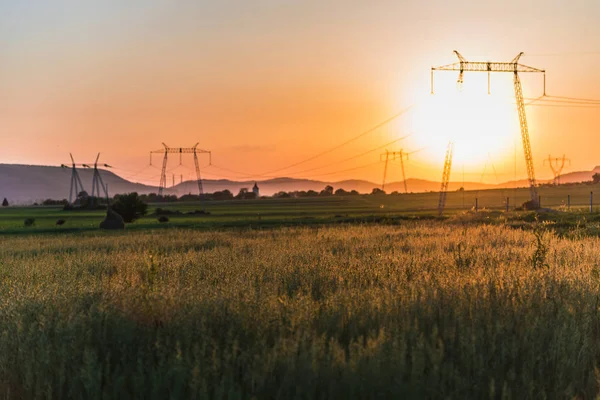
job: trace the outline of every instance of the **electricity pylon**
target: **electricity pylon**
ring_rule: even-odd
[[[534,167],[525,109],[524,101],[521,82],[518,73],[522,72],[543,73],[544,79],[544,96],[546,95],[545,90],[545,70],[519,64],[519,60],[523,53],[519,53],[511,62],[476,62],[468,61],[460,54],[455,49],[454,53],[458,57],[459,62],[438,67],[431,68],[431,93],[434,94],[434,71],[459,71],[458,83],[462,85],[464,72],[488,72],[488,95],[490,92],[490,72],[509,72],[514,74],[513,77],[514,88],[517,105],[525,159],[527,170],[531,201],[536,208],[539,207],[539,200],[537,192]]]
[[[544,166],[547,161],[553,173],[553,185],[560,185],[560,176],[565,165],[565,162],[569,161],[569,165],[571,165],[571,160],[566,158],[564,154],[563,154],[562,158],[557,158],[559,157],[554,158],[550,155],[544,161]]]
[[[197,183],[199,192],[200,200],[203,196],[203,189],[198,158],[198,154],[205,153],[209,155],[209,164],[211,164],[211,152],[197,148],[199,143],[196,143],[193,147],[185,148],[181,147],[177,148],[172,148],[162,142],[164,149],[156,150],[150,152],[150,165],[152,165],[152,154],[157,153],[164,154],[159,185],[159,195],[162,195],[167,184],[166,168],[168,159],[168,154],[178,153],[180,156],[180,166],[182,163],[182,154],[193,154],[197,179]]]
[[[449,142],[446,152],[441,186],[438,207],[438,214],[441,216],[443,213],[445,206],[447,193],[449,182],[452,162],[453,148],[453,142]]]
[[[388,165],[388,161],[394,161],[398,158],[400,161],[403,181],[405,193],[408,193],[404,164],[404,159],[408,160],[409,154],[411,153],[405,153],[404,150],[396,151],[390,151],[386,150],[385,153],[380,155],[380,161],[385,155],[385,163],[383,177],[382,185],[381,189],[384,190],[386,181]]]
[[[76,164],[73,157],[70,152],[70,157],[72,162],[70,167],[72,172],[71,175],[71,179],[69,195],[69,205],[73,205],[73,194],[76,200],[78,194],[85,191],[77,170],[77,165],[84,165],[82,164]],[[61,168],[69,168],[69,166],[61,163]]]
[[[105,185],[98,169],[98,161],[100,156],[99,152],[93,166],[93,175],[92,184],[91,200],[92,206],[96,198],[100,198],[101,193],[101,189],[104,194],[105,198],[109,198],[108,193],[107,186]],[[106,163],[101,165],[106,168],[113,168]],[[88,168],[92,168],[89,164],[82,164],[83,167]]]

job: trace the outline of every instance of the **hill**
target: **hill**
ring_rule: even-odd
[[[592,176],[596,173],[600,173],[600,166],[596,166],[593,170],[589,171],[580,171],[568,173],[560,176],[560,183],[575,183],[579,182],[592,181]]]
[[[67,168],[48,166],[22,165],[11,164],[0,164],[0,197],[6,197],[11,204],[31,203],[48,199],[64,199],[69,197],[71,170]],[[156,187],[130,182],[107,170],[101,170],[102,179],[108,186],[110,194],[136,191],[142,193],[156,192]],[[84,187],[90,194],[93,175],[93,170],[87,169],[77,169]]]
[[[49,198],[56,199],[68,198],[69,194],[71,171],[67,168],[48,166],[0,164],[0,198],[7,197],[12,204],[28,204]],[[362,180],[324,181],[281,177],[257,182],[260,188],[261,195],[269,196],[280,191],[319,191],[329,184],[336,189],[342,188],[347,191],[356,190],[361,193],[369,193],[375,188],[379,188],[381,184]],[[110,194],[133,192],[144,193],[157,193],[157,187],[129,181],[108,170],[100,170],[101,176],[108,186]],[[228,190],[235,194],[242,188],[251,189],[256,181],[234,181],[226,179],[210,180],[203,180],[203,187],[205,192]],[[527,185],[526,179],[515,182],[507,182],[495,185],[472,182],[450,182],[449,191],[454,191],[464,186],[464,190],[479,190],[522,187]],[[439,191],[440,182],[412,178],[407,180],[408,191],[413,193],[435,191]],[[561,176],[561,183],[572,183],[592,180],[592,175],[600,170],[599,166],[590,171],[572,172]],[[181,195],[189,193],[197,193],[196,181],[187,181],[167,189],[166,193]],[[93,171],[89,169],[78,169],[85,190],[91,191]],[[389,193],[395,191],[404,192],[404,183],[400,181],[387,183],[384,190]]]

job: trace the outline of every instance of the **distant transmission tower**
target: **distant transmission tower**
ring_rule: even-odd
[[[385,155],[385,163],[383,177],[382,185],[381,189],[384,190],[386,181],[388,165],[388,161],[394,161],[398,158],[400,160],[402,175],[403,182],[405,191],[405,193],[408,193],[406,178],[405,174],[404,161],[405,157],[408,160],[409,153],[405,153],[403,150],[397,151],[390,151],[386,150],[385,153],[380,155],[380,161]]]
[[[100,156],[99,152],[93,166],[93,173],[92,188],[91,198],[92,206],[96,198],[100,198],[101,194],[101,190],[104,195],[108,200],[108,192],[107,185],[105,185],[98,169],[98,161]],[[89,164],[82,164],[83,167],[88,168],[92,168]],[[112,168],[109,164],[102,164],[103,167],[108,168]]]
[[[201,177],[198,156],[198,154],[203,154],[205,153],[209,155],[209,164],[211,164],[211,152],[197,148],[199,143],[196,143],[193,147],[183,148],[184,147],[174,148],[170,147],[163,142],[164,149],[153,151],[150,152],[150,165],[152,165],[152,154],[157,153],[164,154],[159,185],[159,195],[162,195],[166,187],[167,183],[166,168],[168,160],[168,154],[178,153],[180,157],[180,166],[182,163],[182,154],[193,154],[195,166],[198,188],[200,199],[203,197],[203,190]]]
[[[431,92],[433,95],[434,89],[434,71],[459,71],[458,83],[463,84],[463,76],[465,71],[482,72],[488,72],[488,95],[490,92],[490,72],[509,72],[514,74],[513,79],[515,95],[517,103],[524,153],[527,168],[531,202],[537,207],[539,207],[539,200],[537,192],[533,160],[526,116],[521,82],[518,73],[521,72],[544,73],[544,97],[545,95],[545,70],[540,69],[527,66],[519,63],[519,60],[523,53],[519,53],[511,62],[474,62],[468,61],[460,54],[456,51],[454,51],[460,62],[438,67],[431,68]]]
[[[450,175],[452,162],[453,148],[453,143],[449,142],[446,152],[441,186],[438,207],[438,213],[441,217],[445,208],[447,192],[449,184]]]
[[[553,173],[553,185],[560,185],[560,177],[565,165],[565,162],[569,161],[569,165],[571,164],[571,160],[566,158],[564,154],[562,158],[554,158],[550,155],[544,161],[544,166],[547,161]]]
[[[76,164],[73,157],[70,152],[70,157],[72,162],[70,167],[72,172],[71,175],[71,179],[69,195],[69,204],[73,206],[73,195],[76,199],[78,194],[85,191],[77,170],[77,165],[84,165],[80,164]],[[61,167],[64,168],[69,168],[69,165],[62,164]]]

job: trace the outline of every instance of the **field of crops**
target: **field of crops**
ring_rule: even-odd
[[[182,229],[132,230],[117,233],[85,232],[57,235],[4,235],[0,242],[0,398],[347,398],[591,398],[599,392],[600,330],[600,239],[579,227],[559,236],[550,224],[535,223],[517,227],[502,223],[488,224],[457,217],[444,221],[400,221],[397,225],[359,224],[296,227],[262,230],[248,228],[211,231]]]
[[[270,227],[326,224],[401,217],[416,217],[437,216],[439,193],[413,193],[415,194],[342,196],[307,198],[267,198],[254,200],[211,201],[203,203],[172,203],[152,204],[149,208],[149,214],[127,227],[131,230],[141,230],[171,227],[181,227],[205,230],[238,227]],[[18,234],[96,231],[105,214],[103,210],[63,211],[61,207],[0,207],[0,234]],[[507,197],[510,211],[529,199],[529,189],[517,189],[453,192],[448,193],[445,215],[452,215],[472,209],[477,202],[479,209],[505,211]],[[590,194],[598,185],[581,184],[539,188],[543,207],[566,212],[569,195],[571,199],[571,211],[579,213],[589,213]],[[169,215],[169,224],[160,224],[154,214],[157,207],[182,213],[178,215]],[[594,213],[600,212],[600,189],[594,203]],[[32,226],[24,227],[24,220],[30,218],[36,220]],[[205,208],[210,214],[189,214]],[[56,226],[58,219],[66,220],[63,226]]]

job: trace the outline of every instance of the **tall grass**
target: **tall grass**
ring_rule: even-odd
[[[105,235],[6,238],[0,244],[0,398],[280,398],[590,398],[598,393],[600,346],[600,240],[596,238],[560,238],[548,232],[529,232],[497,226],[464,226],[439,222],[411,223],[399,226],[354,226],[256,231],[202,232],[172,230]]]

